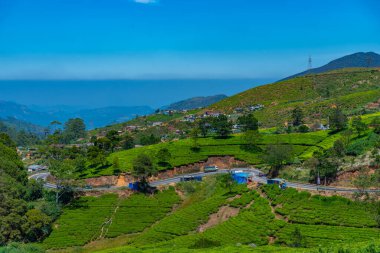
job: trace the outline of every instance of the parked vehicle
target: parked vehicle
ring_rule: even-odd
[[[258,175],[258,177],[265,177],[267,175],[261,172],[259,172]]]
[[[129,182],[128,188],[134,191],[141,192],[150,193],[154,193],[158,190],[156,189],[158,188],[150,186],[148,183],[135,182],[131,182],[130,184]]]
[[[207,166],[204,168],[204,172],[206,173],[211,172],[215,172],[219,170],[218,166]]]
[[[181,183],[182,182],[191,181],[202,181],[202,177],[200,176],[184,176],[180,178]]]
[[[274,184],[278,185],[280,189],[285,189],[287,188],[287,184],[285,180],[284,179],[276,178],[274,179],[267,179],[267,184],[270,185],[274,185]]]

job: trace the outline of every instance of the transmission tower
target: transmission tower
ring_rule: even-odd
[[[309,72],[312,68],[312,59],[310,55],[309,54],[308,63],[308,70]]]

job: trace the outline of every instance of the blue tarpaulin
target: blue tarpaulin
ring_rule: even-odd
[[[233,179],[239,184],[246,184],[248,183],[248,179],[249,175],[248,173],[235,173],[233,174],[232,175]]]
[[[134,183],[129,183],[128,188],[132,190],[137,191],[139,190],[139,183],[137,182],[132,182]]]

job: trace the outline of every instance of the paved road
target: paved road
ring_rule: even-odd
[[[42,179],[44,182],[45,180],[44,187],[50,189],[55,189],[58,187],[54,184],[53,184],[46,182],[47,178],[50,174],[49,172],[42,172],[34,174],[33,174],[28,177],[30,179],[36,179],[34,180]]]
[[[159,180],[150,183],[151,186],[155,186],[168,185],[172,183],[176,183],[180,182],[181,178],[187,176],[202,176],[202,177],[211,175],[228,173],[231,171],[242,171],[250,174],[253,181],[261,183],[266,185],[267,178],[258,176],[261,171],[256,169],[243,168],[241,169],[237,168],[230,170],[225,170],[221,169],[215,172],[209,172],[207,173],[201,172],[186,174],[167,179]],[[293,188],[305,190],[322,191],[345,192],[353,193],[354,192],[358,192],[359,190],[354,188],[334,187],[324,186],[320,186],[312,184],[306,184],[290,182],[287,182],[287,186]],[[39,179],[43,179],[45,182],[50,173],[48,172],[42,172],[44,173],[39,173],[29,176],[29,178]],[[123,187],[110,186],[112,187],[98,187],[92,189],[99,190],[106,190],[122,188]],[[45,183],[44,186],[46,188],[53,189],[57,188],[56,185],[49,183]],[[371,190],[367,190],[367,192],[380,192],[380,189],[373,189]],[[81,188],[77,190],[92,190],[90,189],[85,189]]]

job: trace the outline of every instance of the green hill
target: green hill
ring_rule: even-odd
[[[200,183],[182,183],[151,196],[134,194],[126,198],[115,195],[105,195],[101,197],[83,197],[64,209],[63,214],[56,222],[52,234],[41,245],[46,249],[67,248],[59,252],[209,252],[282,252],[357,252],[355,251],[341,251],[346,248],[352,249],[356,247],[365,248],[379,246],[379,232],[378,225],[373,216],[371,203],[357,202],[340,197],[325,197],[304,192],[298,192],[293,189],[281,190],[276,187],[264,186],[256,190],[250,190],[244,185],[235,186],[230,192],[218,182],[216,177],[212,176]],[[212,216],[221,214],[221,210],[234,210],[235,215],[227,215],[224,220],[210,222]],[[199,228],[205,224],[209,224],[201,233]]]
[[[151,157],[156,168],[160,171],[205,160],[209,157],[216,156],[233,156],[237,159],[253,165],[260,166],[263,162],[263,151],[250,151],[245,149],[246,143],[242,134],[235,134],[225,139],[212,137],[200,138],[197,141],[200,150],[192,150],[193,143],[193,139],[185,139],[151,145],[112,153],[107,157],[108,165],[97,167],[89,167],[78,177],[85,178],[117,174],[121,172],[130,172],[132,169],[132,162],[139,154],[144,153]],[[267,145],[276,144],[291,145],[295,159],[301,161],[311,157],[315,151],[325,151],[333,147],[335,141],[342,138],[342,133],[329,130],[303,133],[291,133],[279,134],[275,133],[273,129],[261,129],[261,136],[258,142],[259,147],[264,150]],[[371,137],[372,130],[370,129],[358,139],[358,135],[354,133],[351,137],[351,143],[355,144],[356,141],[363,141],[368,143],[368,147],[364,147],[363,151],[372,148],[374,144],[370,144],[366,140]],[[159,149],[167,148],[171,154],[171,158],[166,165],[160,164],[156,155]],[[369,124],[375,118],[380,117],[380,113],[362,115],[364,123]],[[117,156],[119,163],[119,168],[114,167],[113,162]]]
[[[264,108],[253,113],[264,126],[275,126],[290,120],[291,110],[296,106],[300,106],[304,110],[304,114],[307,115],[306,122],[311,123],[316,120],[326,120],[328,111],[334,105],[341,107],[347,114],[351,115],[366,109],[367,104],[378,101],[380,94],[380,69],[356,68],[358,69],[344,69],[320,74],[304,76],[257,87],[251,89],[230,97],[210,106],[208,110],[232,113],[238,108],[247,109],[251,106],[258,104],[264,105]]]

